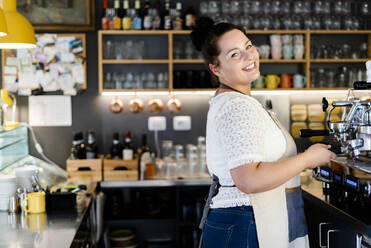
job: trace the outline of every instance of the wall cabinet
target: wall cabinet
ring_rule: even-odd
[[[154,91],[193,90],[191,91],[210,90],[215,87],[211,82],[208,74],[199,53],[194,51],[190,44],[189,30],[174,31],[162,30],[142,31],[100,30],[98,34],[98,50],[99,88],[99,92]],[[348,88],[348,85],[334,84],[330,85],[326,84],[320,86],[311,80],[311,76],[316,68],[339,67],[343,66],[360,68],[364,68],[364,62],[371,59],[371,30],[249,30],[248,35],[254,42],[256,46],[269,43],[269,36],[273,34],[280,34],[303,35],[304,41],[304,55],[302,59],[260,59],[262,74],[280,74],[284,73],[293,74],[297,73],[305,75],[306,83],[303,89],[341,89]],[[315,49],[323,43],[340,45],[345,40],[349,41],[351,48],[358,49],[360,43],[368,44],[366,50],[367,55],[361,54],[363,58],[315,58]]]

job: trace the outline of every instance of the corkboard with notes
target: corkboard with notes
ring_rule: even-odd
[[[77,33],[69,34],[54,34],[46,33],[36,35],[37,43],[37,47],[33,49],[2,50],[2,87],[7,89],[12,92],[17,92],[21,95],[31,95],[31,90],[40,89],[40,94],[58,92],[65,95],[76,95],[78,92],[87,88],[86,63],[86,35]]]

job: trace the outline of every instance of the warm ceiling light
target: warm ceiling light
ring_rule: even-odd
[[[3,10],[0,7],[0,36],[6,36],[8,34],[6,22]]]
[[[34,29],[28,20],[23,16],[17,12],[16,7],[16,0],[1,0],[1,6],[3,10],[5,18],[7,25],[8,35],[4,37],[0,37],[0,48],[5,49],[21,49],[36,48],[36,41],[35,36]]]

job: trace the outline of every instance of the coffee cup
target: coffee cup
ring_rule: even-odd
[[[300,45],[296,44],[295,44],[293,48],[294,58],[297,59],[302,59],[304,54],[304,46],[299,44]]]
[[[254,81],[253,86],[255,88],[265,88],[266,82],[266,77],[262,75],[260,76]]]
[[[274,74],[271,74],[266,76],[266,82],[267,88],[272,89],[278,88],[278,87],[280,83],[280,77]]]
[[[272,59],[281,59],[282,57],[282,46],[280,45],[272,45],[271,49]]]
[[[284,45],[283,48],[283,58],[286,59],[292,59],[293,57],[293,51],[294,53],[293,46],[291,45]]]
[[[45,211],[45,193],[43,192],[33,192],[27,194],[25,199],[22,202],[22,206],[23,210],[27,213],[44,213]]]
[[[304,76],[300,74],[295,74],[294,77],[294,82],[293,87],[296,88],[304,88],[305,86],[306,80],[305,76]]]
[[[293,77],[291,75],[287,74],[282,74],[281,77],[281,88],[291,88],[293,84]]]

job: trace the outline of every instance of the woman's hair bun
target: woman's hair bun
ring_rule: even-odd
[[[198,51],[201,51],[204,44],[210,31],[211,31],[214,25],[214,21],[209,17],[205,16],[201,16],[203,17],[199,17],[196,21],[196,24],[191,34],[191,38],[194,45]]]

